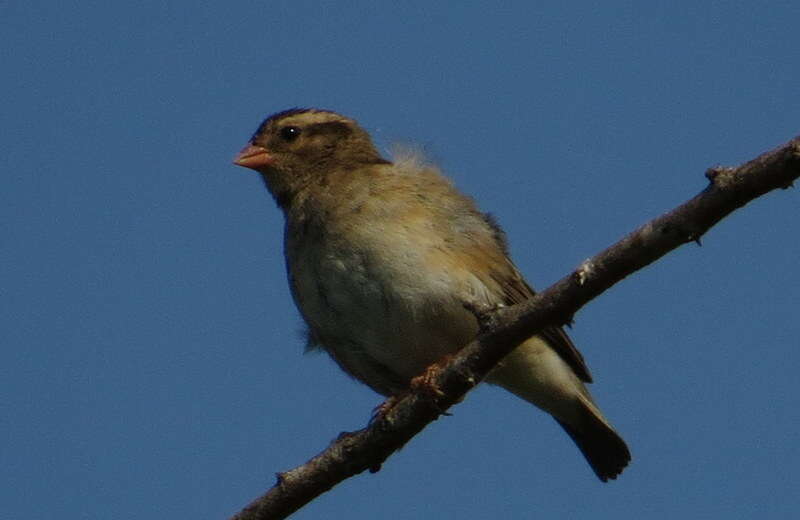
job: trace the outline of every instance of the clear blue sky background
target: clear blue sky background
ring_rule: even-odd
[[[395,141],[419,143],[507,229],[516,263],[537,287],[546,286],[638,225],[703,189],[706,167],[739,164],[800,134],[798,2],[605,2],[407,3],[253,2],[145,2],[5,2],[0,6],[1,102],[0,296],[0,506],[6,518],[226,518],[274,483],[274,473],[302,463],[341,431],[362,428],[380,397],[341,374],[326,356],[301,355],[300,320],[287,290],[281,250],[282,218],[256,174],[230,164],[264,115],[295,105],[334,109],[359,119],[384,149]],[[797,189],[770,194],[724,221],[704,238],[704,247],[688,245],[615,287],[579,313],[572,334],[594,372],[596,398],[631,445],[634,462],[616,483],[600,484],[566,435],[547,416],[495,388],[481,388],[387,462],[380,473],[353,478],[296,514],[296,518],[790,518],[800,506],[796,472],[800,464],[797,386],[800,288]]]

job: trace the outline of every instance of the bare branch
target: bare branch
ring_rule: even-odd
[[[377,471],[385,460],[478,384],[497,363],[523,341],[548,326],[567,323],[580,308],[618,282],[685,243],[699,240],[710,228],[730,213],[769,191],[791,187],[800,174],[800,135],[786,144],[736,168],[713,168],[706,171],[709,186],[693,198],[669,212],[647,223],[604,251],[585,261],[579,268],[527,302],[488,313],[475,308],[482,325],[481,334],[438,369],[435,365],[425,373],[426,382],[442,393],[414,387],[407,394],[393,398],[367,427],[355,432],[342,434],[324,451],[301,466],[279,475],[275,485],[233,518],[241,520],[282,519],[343,480],[366,470]]]

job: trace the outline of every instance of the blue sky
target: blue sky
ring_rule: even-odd
[[[357,2],[103,3],[8,2],[0,6],[2,185],[0,192],[0,451],[0,503],[7,518],[226,518],[273,483],[273,473],[296,466],[325,447],[341,431],[362,428],[380,397],[344,376],[324,355],[302,355],[301,326],[287,289],[281,250],[282,218],[256,174],[230,164],[263,116],[291,106],[313,106],[337,110],[360,120],[384,150],[394,142],[416,142],[505,227],[516,263],[536,287],[546,286],[641,223],[675,206],[704,188],[706,167],[739,164],[800,134],[800,48],[797,44],[798,2],[609,2],[405,3]],[[599,483],[567,437],[549,417],[496,388],[479,388],[372,475],[357,476],[312,503],[293,518],[788,518],[800,507],[795,471],[800,464],[796,375],[800,363],[798,190],[770,194],[727,219],[705,236],[702,247],[688,245],[615,287],[579,313],[571,333],[593,370],[595,397],[631,446],[634,462],[616,483]]]

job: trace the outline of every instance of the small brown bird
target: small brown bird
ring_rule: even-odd
[[[324,348],[344,371],[385,396],[401,392],[431,364],[458,350],[476,336],[480,324],[464,303],[480,307],[517,304],[535,294],[509,258],[503,233],[492,219],[478,210],[473,200],[457,191],[438,169],[411,153],[392,162],[380,156],[367,133],[353,120],[328,110],[292,109],[267,117],[235,160],[235,164],[258,171],[285,215],[285,255],[292,295],[309,329],[309,348]],[[582,356],[561,328],[551,327],[521,344],[498,365],[486,379],[550,413],[574,440],[601,481],[616,478],[631,460],[628,448],[594,403],[585,385],[592,380]]]

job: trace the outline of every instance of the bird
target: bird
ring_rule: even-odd
[[[367,131],[355,120],[326,109],[294,108],[275,113],[263,120],[233,163],[259,173],[284,216],[284,254],[292,297],[307,327],[307,350],[325,350],[344,372],[386,397],[406,392],[412,380],[433,364],[458,350],[477,336],[480,326],[474,308],[493,308],[521,303],[536,294],[510,258],[505,234],[491,215],[481,212],[472,198],[461,193],[439,168],[420,153],[406,151],[389,160],[380,154]],[[561,326],[551,326],[521,343],[496,366],[485,379],[549,413],[573,440],[600,481],[615,479],[629,463],[632,456],[626,443],[601,412],[585,385],[593,381],[583,357]]]

